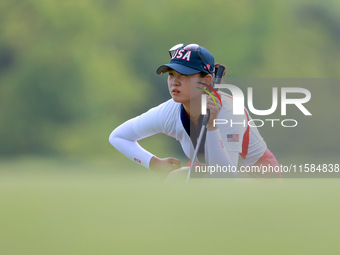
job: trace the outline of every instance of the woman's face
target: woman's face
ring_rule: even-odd
[[[169,91],[174,101],[183,104],[190,103],[190,100],[196,99],[196,98],[200,97],[203,92],[199,89],[196,87],[202,87],[204,86],[196,82],[205,82],[201,80],[203,79],[198,72],[198,74],[190,75],[184,75],[177,72],[173,70],[169,70],[168,73],[168,85]]]

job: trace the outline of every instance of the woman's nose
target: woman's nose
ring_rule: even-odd
[[[177,86],[180,85],[180,82],[178,78],[176,77],[175,76],[172,80],[172,84]]]

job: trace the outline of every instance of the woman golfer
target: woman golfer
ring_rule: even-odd
[[[168,73],[168,88],[172,98],[156,107],[122,124],[111,133],[109,140],[111,144],[128,158],[145,167],[158,172],[168,173],[181,167],[180,160],[173,158],[159,158],[144,149],[138,144],[138,140],[145,138],[158,133],[163,133],[174,138],[180,142],[184,152],[188,158],[192,160],[203,118],[201,114],[202,96],[213,80],[219,65],[215,66],[214,57],[207,49],[196,44],[185,45],[179,44],[170,49],[171,62],[161,66],[157,70],[157,74]],[[233,100],[231,96],[222,92],[218,92],[219,96],[206,94],[206,108],[210,110],[210,116],[207,126],[207,130],[203,138],[196,161],[203,166],[217,166],[232,169],[255,165],[279,167],[274,155],[270,152],[256,127],[249,126],[248,122],[251,118],[245,108],[243,115],[233,115]],[[227,124],[213,124],[216,119],[228,120]],[[229,172],[227,176],[237,176],[237,172]],[[270,173],[279,178],[281,173]],[[260,173],[252,175],[259,177],[265,177]]]

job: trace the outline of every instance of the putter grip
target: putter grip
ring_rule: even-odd
[[[217,71],[215,80],[214,84],[218,84],[220,83],[222,78],[225,71],[225,67],[221,65],[220,65]]]
[[[225,67],[221,65],[220,65],[217,71],[215,79],[213,85],[213,87],[215,87],[214,85],[220,83],[224,73],[225,69]],[[207,109],[207,113],[204,117],[203,120],[202,125],[206,126],[208,122],[210,115],[210,111],[211,110]],[[216,91],[219,89],[215,89]]]

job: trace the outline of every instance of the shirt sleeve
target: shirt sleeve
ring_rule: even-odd
[[[216,168],[221,167],[226,167],[229,169],[236,169],[238,164],[238,159],[239,153],[236,151],[230,151],[226,148],[219,129],[211,131],[207,131],[207,137],[206,139],[208,155],[208,162],[209,166],[215,166]],[[233,172],[226,172],[225,174],[229,176],[236,176],[237,172]]]
[[[240,153],[242,152],[243,137],[248,125],[247,118],[245,114],[241,115],[233,115],[232,109],[222,108],[218,117],[219,120],[217,125],[220,131],[221,137],[228,152],[233,151]]]
[[[137,141],[150,136],[161,132],[166,133],[164,119],[164,112],[167,107],[165,103],[151,109],[147,112],[141,115],[127,121],[119,126],[110,134],[109,141],[115,148],[127,157],[133,161],[149,169],[150,160],[154,155],[142,148]]]
[[[206,139],[208,155],[208,163],[210,166],[221,167],[225,166],[229,169],[234,166],[235,171],[238,165],[239,155],[242,151],[243,136],[246,130],[248,124],[246,115],[232,115],[232,107],[223,107],[220,112],[218,118],[220,118],[216,121],[218,128],[217,130],[207,131],[207,137]],[[236,171],[234,173],[227,172],[224,174],[231,176],[236,176]]]

